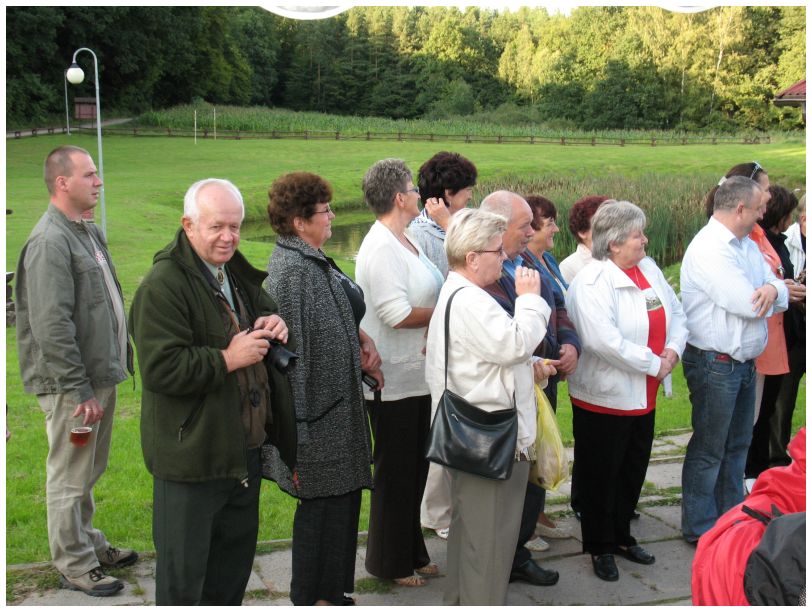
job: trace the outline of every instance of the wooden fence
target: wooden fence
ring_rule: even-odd
[[[668,138],[614,138],[595,136],[515,136],[501,135],[491,136],[471,134],[467,135],[451,134],[418,134],[402,132],[380,133],[373,132],[357,133],[345,133],[338,131],[317,131],[313,130],[295,131],[272,130],[268,131],[217,130],[216,134],[211,130],[203,129],[197,132],[197,138],[208,139],[217,138],[231,140],[265,139],[390,141],[454,142],[500,144],[546,144],[592,146],[674,146],[730,144],[770,144],[770,136],[732,137],[675,136]],[[131,128],[117,127],[103,128],[103,133],[110,135],[128,135],[136,137],[168,137],[191,138],[195,136],[195,131],[188,129],[160,128],[140,126]],[[31,135],[66,133],[66,127],[29,130]],[[72,128],[72,132],[95,133],[96,128],[79,127]],[[28,131],[14,131],[15,138],[29,135]]]

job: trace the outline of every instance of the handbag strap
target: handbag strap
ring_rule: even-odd
[[[445,381],[444,386],[447,390],[448,366],[448,359],[449,343],[448,341],[449,331],[450,309],[452,301],[457,292],[458,292],[465,287],[460,287],[453,292],[449,297],[446,305],[444,329],[445,349]]]

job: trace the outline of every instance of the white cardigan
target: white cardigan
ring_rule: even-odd
[[[448,388],[483,410],[491,411],[508,409],[513,406],[514,392],[518,416],[517,450],[522,450],[534,443],[536,434],[536,409],[531,358],[533,351],[543,339],[551,310],[539,294],[525,294],[518,297],[515,303],[515,314],[512,319],[488,293],[454,271],[450,271],[442,290],[428,329],[425,376],[431,391],[433,413],[445,388],[444,320],[446,304],[450,295],[459,287],[465,287],[455,295],[451,305],[449,334]]]
[[[568,379],[571,397],[596,405],[623,410],[644,410],[647,406],[646,375],[657,376],[661,360],[648,347],[649,322],[644,294],[621,269],[610,260],[593,261],[577,274],[566,295],[566,307],[581,340],[583,349],[576,370]],[[673,349],[681,358],[688,336],[685,316],[680,302],[654,261],[646,256],[638,265],[665,309],[666,323],[666,348]]]
[[[420,256],[415,255],[402,245],[386,226],[376,220],[363,240],[356,261],[356,281],[364,293],[366,312],[360,325],[374,341],[381,358],[384,377],[383,402],[430,394],[424,376],[425,328],[394,329],[396,325],[406,318],[414,307],[433,308],[443,281],[442,276],[416,243],[411,239]],[[366,393],[367,399],[372,399],[372,394]]]
[[[790,255],[790,261],[792,262],[794,275],[797,278],[805,266],[805,254],[801,242],[800,225],[796,222],[791,225],[785,233],[785,243]]]

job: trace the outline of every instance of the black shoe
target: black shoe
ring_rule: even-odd
[[[520,567],[511,571],[510,578],[510,582],[519,581],[527,582],[537,586],[551,586],[556,584],[559,579],[559,574],[557,571],[544,569],[531,559],[527,561]]]
[[[655,557],[639,545],[635,545],[624,548],[617,546],[615,550],[616,554],[619,554],[629,560],[639,564],[650,565],[655,563]]]
[[[633,520],[639,519],[641,514],[636,511],[633,511],[631,518]]]
[[[595,574],[601,579],[605,581],[619,581],[619,573],[615,562],[614,555],[606,553],[608,554],[592,555],[592,563]]]

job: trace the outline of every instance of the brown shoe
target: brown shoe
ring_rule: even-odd
[[[99,566],[87,572],[75,578],[68,578],[63,575],[60,576],[61,586],[67,589],[81,591],[88,595],[98,597],[104,597],[114,595],[124,588],[123,582],[113,577],[105,575]]]
[[[98,558],[102,567],[107,569],[114,568],[122,568],[130,565],[134,563],[139,559],[138,555],[135,551],[127,549],[119,549],[111,546]]]

